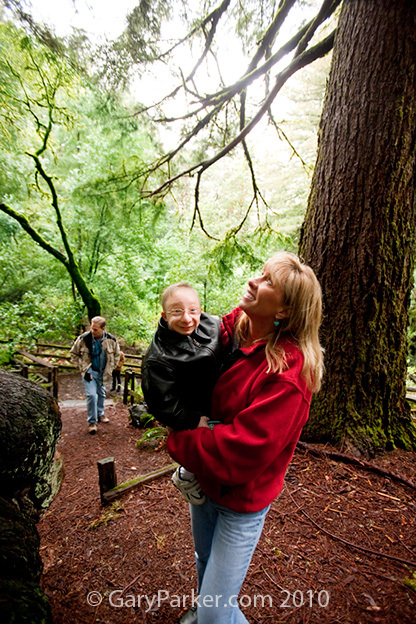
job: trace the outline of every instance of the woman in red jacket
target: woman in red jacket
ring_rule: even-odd
[[[292,254],[279,252],[265,263],[261,276],[249,280],[247,290],[240,302],[239,307],[223,318],[223,341],[227,355],[212,396],[212,418],[222,422],[210,430],[203,417],[197,429],[171,433],[167,442],[168,451],[174,459],[194,473],[207,497],[206,503],[200,506],[190,506],[198,576],[198,594],[197,609],[186,614],[182,621],[187,623],[210,624],[247,623],[238,603],[238,595],[263,527],[266,515],[271,503],[282,489],[286,470],[308,416],[312,393],[319,390],[323,369],[323,357],[318,335],[322,310],[321,289],[313,271]]]

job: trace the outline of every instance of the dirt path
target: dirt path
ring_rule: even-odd
[[[62,403],[63,430],[59,448],[65,462],[65,479],[60,492],[38,525],[44,564],[43,587],[51,602],[55,624],[133,624],[157,622],[173,624],[191,603],[196,583],[187,505],[181,501],[167,476],[142,486],[103,508],[99,497],[97,460],[110,456],[115,457],[119,483],[173,462],[165,452],[135,446],[141,433],[128,424],[128,412],[119,399],[113,399],[106,409],[111,422],[100,425],[96,437],[86,434],[86,412],[83,402],[74,406]],[[416,570],[416,493],[410,488],[362,469],[309,455],[303,451],[297,451],[287,475],[286,487],[269,512],[262,537],[242,590],[242,606],[250,623],[344,623],[415,623],[416,595],[403,581]],[[373,462],[416,482],[416,454],[396,451]],[[60,401],[83,400],[83,388],[78,376],[70,375],[61,382]],[[333,539],[330,534],[367,549],[414,563],[413,567],[402,562],[372,554]]]

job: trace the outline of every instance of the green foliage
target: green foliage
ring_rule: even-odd
[[[26,292],[18,303],[10,304],[0,303],[0,338],[10,340],[16,343],[23,341],[33,343],[40,339],[49,340],[55,340],[70,339],[74,337],[74,329],[79,326],[82,316],[82,312],[78,304],[70,300],[65,303],[60,292],[50,293],[49,299],[45,299],[44,293]]]
[[[122,48],[127,48],[130,52],[131,57],[134,62],[141,62],[151,60],[158,56],[159,52],[157,44],[160,39],[161,29],[163,21],[169,18],[171,11],[170,1],[164,0],[140,0],[127,17],[127,28],[125,32],[126,43]]]
[[[13,356],[14,350],[14,344],[12,343],[7,344],[9,345],[0,345],[0,368],[5,368],[11,365],[12,363]]]
[[[293,153],[287,148],[284,163],[284,177],[272,150],[253,163],[256,171],[266,183],[267,205],[260,196],[253,197],[252,179],[243,154],[238,153],[214,168],[204,179],[200,207],[205,229],[215,238],[207,238],[196,223],[192,229],[194,197],[189,182],[180,182],[176,194],[157,201],[143,198],[142,191],[157,181],[155,172],[150,178],[142,175],[158,148],[158,135],[145,118],[132,115],[124,96],[96,88],[59,55],[59,46],[47,49],[16,28],[2,24],[0,28],[0,46],[4,54],[0,62],[0,72],[3,77],[0,98],[4,115],[0,117],[0,155],[5,165],[0,171],[3,200],[28,216],[41,235],[56,248],[63,250],[48,186],[34,171],[33,160],[27,155],[42,149],[41,160],[57,191],[63,224],[78,265],[89,287],[99,298],[111,331],[131,344],[146,346],[154,331],[160,312],[160,294],[169,283],[186,279],[198,289],[205,311],[219,315],[226,313],[238,303],[248,278],[260,270],[265,259],[279,248],[296,250],[296,232],[302,218],[309,181],[308,175],[300,165],[297,181],[291,180],[288,165]],[[35,244],[13,219],[0,213],[0,334],[17,340],[52,339],[70,339],[87,320],[85,309],[63,266]],[[140,10],[147,10],[148,28],[157,30],[169,3],[140,3]],[[196,148],[205,154],[228,139],[214,132]],[[184,3],[184,18],[199,21],[198,12]],[[259,10],[255,2],[246,2],[247,13]],[[241,228],[240,223],[250,201],[252,205]],[[47,145],[42,142],[50,121]],[[138,37],[140,20],[136,11],[136,29]]]
[[[236,4],[233,12],[236,23],[236,31],[242,42],[244,48],[255,46],[260,39],[273,17],[276,7],[276,3],[263,0],[245,0]]]
[[[167,431],[165,427],[157,426],[147,430],[143,433],[141,437],[136,443],[137,447],[144,443],[157,439],[161,439],[167,437]]]
[[[30,225],[56,249],[62,248],[63,239],[59,230],[64,227],[79,266],[91,289],[107,292],[113,290],[103,271],[112,268],[114,255],[126,247],[149,244],[149,236],[138,224],[146,210],[146,224],[152,220],[152,204],[146,201],[144,209],[136,194],[142,182],[132,184],[128,170],[140,166],[140,152],[152,149],[152,143],[113,98],[101,94],[86,83],[52,53],[11,27],[2,25],[0,29],[0,40],[4,54],[0,67],[6,86],[0,93],[5,115],[0,126],[0,151],[9,165],[1,171],[5,200],[29,214]],[[62,313],[64,323],[72,316],[74,330],[80,319],[80,305],[70,304],[71,288],[66,275],[67,296],[62,300],[61,292],[54,295],[55,286],[63,287],[62,270],[42,251],[38,260],[38,250],[10,217],[1,216],[5,226],[1,231],[0,244],[5,253],[0,264],[0,301],[13,303],[23,309],[20,314],[12,305],[9,311],[3,307],[2,313],[6,325],[4,331],[16,335],[26,330],[28,338],[48,330],[51,324],[58,323],[62,327],[62,319],[53,312],[55,301],[64,309],[75,305],[76,311]],[[29,154],[36,156],[56,189],[61,210],[59,214],[51,206],[50,188],[45,177],[36,172]],[[26,312],[28,299],[35,318],[25,329],[20,319]],[[52,309],[52,314],[43,314],[40,291]],[[41,268],[43,273],[55,272],[43,281],[35,270]],[[19,263],[12,251],[17,251],[16,236],[19,240]],[[33,275],[25,276],[28,266]],[[137,231],[137,236],[131,236],[131,230]],[[11,119],[15,122],[11,127],[7,122]],[[24,252],[22,257],[20,246],[22,241]],[[26,261],[25,271],[20,272]]]
[[[105,510],[101,516],[88,525],[88,529],[96,529],[102,525],[106,526],[110,521],[117,519],[120,515],[124,513],[124,507],[122,501],[116,500],[107,508]]]
[[[404,584],[416,593],[416,571],[413,571],[411,578],[407,577],[406,576],[403,580]]]

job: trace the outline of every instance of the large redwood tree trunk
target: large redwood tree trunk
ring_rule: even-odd
[[[326,375],[322,390],[314,399],[309,423],[304,432],[304,438],[332,442],[338,446],[369,454],[396,446],[416,448],[416,434],[405,397],[408,309],[412,284],[416,223],[415,187],[416,177],[416,2],[412,0],[345,0],[342,8],[325,103],[321,121],[317,162],[300,242],[300,253],[315,270],[323,287],[324,301],[323,343],[325,348]]]

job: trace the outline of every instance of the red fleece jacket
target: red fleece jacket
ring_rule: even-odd
[[[173,458],[190,471],[194,472],[204,492],[214,501],[237,512],[244,513],[259,511],[268,505],[281,491],[287,467],[291,460],[302,429],[308,418],[311,395],[301,374],[303,363],[303,356],[293,340],[283,339],[280,344],[285,350],[288,368],[281,373],[266,373],[267,364],[263,342],[239,350],[242,356],[227,370],[219,378],[213,392],[211,418],[223,422],[211,430],[205,427],[187,431],[175,431],[170,434],[167,444],[168,451]],[[235,320],[241,311],[237,308],[223,319],[224,333],[232,341]]]

